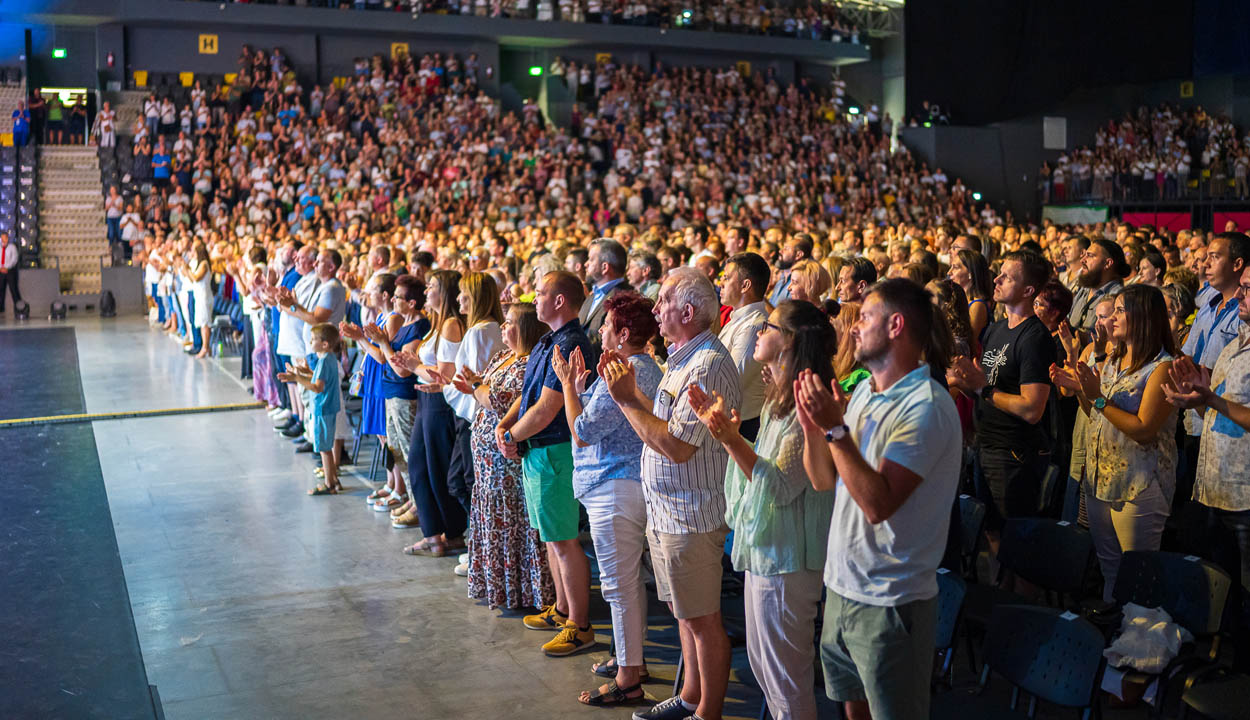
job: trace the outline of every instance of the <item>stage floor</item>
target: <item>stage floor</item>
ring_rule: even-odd
[[[393,530],[384,514],[369,511],[362,500],[369,488],[361,476],[346,476],[347,496],[310,498],[313,462],[273,432],[264,411],[250,410],[94,422],[92,428],[147,676],[158,688],[167,718],[476,718],[629,717],[631,709],[594,709],[578,704],[577,693],[598,684],[588,666],[608,655],[609,628],[605,605],[596,601],[594,617],[601,643],[594,651],[564,659],[546,658],[538,648],[550,635],[524,630],[518,618],[465,599],[465,581],[451,573],[456,560],[413,558],[399,552],[417,533]],[[103,412],[214,405],[251,401],[243,381],[238,380],[238,360],[196,361],[138,318],[81,318],[58,324],[75,332],[86,411]],[[649,637],[648,660],[655,681],[644,688],[656,700],[670,696],[677,637],[670,617],[656,613]],[[727,715],[756,718],[761,700],[742,649],[736,649]],[[0,323],[0,343],[22,334],[10,320]],[[366,452],[354,472],[368,472]],[[43,320],[22,327],[47,327]]]

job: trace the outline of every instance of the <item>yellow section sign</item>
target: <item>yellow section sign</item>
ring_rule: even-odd
[[[408,55],[409,53],[409,44],[406,42],[392,42],[390,47],[391,51],[391,57],[396,58]]]
[[[1194,94],[1194,85],[1193,81],[1184,81],[1180,83],[1180,98],[1192,98]]]
[[[218,41],[218,35],[214,34],[200,34],[198,38],[198,50],[200,54],[207,54],[214,55],[218,53],[219,42]]]

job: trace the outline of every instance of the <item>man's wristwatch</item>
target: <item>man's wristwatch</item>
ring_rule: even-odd
[[[472,389],[475,391],[481,387],[484,383],[482,381],[478,380],[472,383]]]
[[[988,403],[995,392],[995,387],[991,385],[985,385],[978,394],[983,401]]]
[[[849,427],[844,423],[826,431],[825,438],[827,442],[834,442],[840,440],[849,434]]]
[[[1101,411],[1104,410],[1107,404],[1107,401],[1105,397],[1099,397],[1094,400],[1092,404],[1094,409]]]
[[[505,430],[503,437],[505,443],[512,444],[516,444],[511,433],[510,430]]]

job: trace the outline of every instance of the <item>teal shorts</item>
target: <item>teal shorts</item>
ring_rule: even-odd
[[[537,529],[542,542],[556,542],[575,539],[579,536],[580,505],[574,496],[572,482],[573,462],[570,443],[567,442],[528,450],[522,461],[523,473],[523,486],[527,511],[531,526]]]

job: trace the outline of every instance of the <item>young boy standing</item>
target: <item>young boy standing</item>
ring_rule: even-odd
[[[324,481],[309,491],[310,495],[338,494],[342,487],[338,480],[334,451],[336,419],[341,407],[341,398],[339,368],[337,355],[340,341],[339,331],[332,323],[321,323],[311,329],[310,353],[308,357],[309,369],[305,374],[288,365],[287,372],[278,374],[281,382],[295,382],[313,394],[312,412],[313,424],[312,440],[315,452],[321,453]]]

